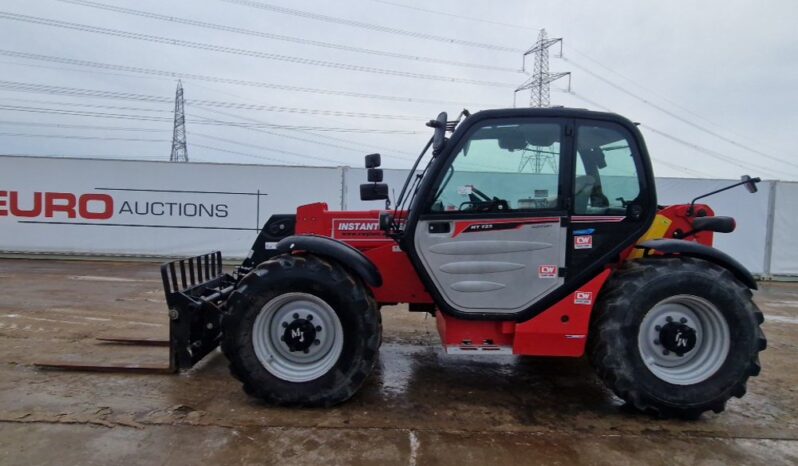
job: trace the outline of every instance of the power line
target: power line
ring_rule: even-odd
[[[171,110],[136,107],[122,106],[99,104],[93,104],[81,102],[68,102],[48,100],[25,99],[17,98],[5,98],[4,101],[17,102],[40,105],[39,104],[49,105],[70,106],[78,106],[88,108],[92,108],[113,110],[132,111],[155,113],[171,113]]]
[[[384,0],[371,0],[371,1],[397,7],[435,14],[456,18],[463,19],[501,26],[526,30],[538,30],[537,28],[509,23],[487,20],[483,18],[479,18],[456,14],[408,5],[401,3]]]
[[[493,81],[476,80],[447,76],[419,73],[390,69],[365,66],[307,58],[290,55],[284,55],[217,45],[131,32],[117,29],[104,28],[87,25],[0,11],[0,19],[5,19],[60,28],[130,39],[228,54],[314,66],[408,78],[439,81],[490,87],[511,87],[512,84]]]
[[[105,126],[99,125],[81,125],[69,124],[49,123],[27,122],[0,120],[0,126],[6,125],[15,126],[24,126],[41,127],[63,129],[84,129],[93,130],[112,131],[135,132],[167,132],[167,129],[146,128],[128,127]]]
[[[326,158],[288,151],[252,144],[225,138],[216,137],[204,134],[196,134],[192,133],[192,136],[196,136],[230,144],[233,144],[265,151],[284,154],[307,159],[312,159],[336,164],[347,163],[340,160]]]
[[[376,128],[359,128],[325,127],[260,123],[241,123],[217,120],[204,119],[200,120],[186,120],[195,124],[242,127],[264,127],[291,130],[365,133],[388,134],[418,134],[416,131],[386,129]],[[0,104],[0,110],[17,111],[21,112],[53,114],[118,119],[161,122],[172,120],[168,118],[143,115],[117,114],[109,113],[34,107],[13,106]]]
[[[41,134],[33,133],[22,133],[0,132],[0,136],[9,137],[47,138],[62,139],[91,140],[117,141],[132,142],[163,143],[167,143],[171,141],[167,139],[126,138],[98,136],[88,136],[66,135]]]
[[[284,138],[330,147],[356,152],[362,154],[363,150],[332,143],[316,141],[312,139],[270,131],[255,127],[242,127],[245,129]],[[261,120],[228,113],[213,109],[201,109],[205,111],[255,123],[266,123]],[[363,147],[376,147],[358,143],[354,143],[347,140],[326,135],[311,133],[309,134],[313,137],[327,139],[346,143],[350,145],[359,145]],[[393,155],[394,158],[409,161],[415,161],[415,159]],[[402,151],[392,150],[391,152],[395,153],[408,154]],[[307,135],[308,131],[300,130],[293,130]],[[384,148],[378,148],[379,151]]]
[[[649,93],[661,99],[684,112],[688,113],[713,125],[718,126],[718,125],[708,120],[704,117],[668,98],[656,91],[642,85],[633,79],[604,64],[570,45],[568,50],[572,51],[590,61],[604,70],[617,76],[636,86],[640,89]]]
[[[584,52],[570,46],[569,49],[600,67],[606,71],[615,75],[625,80],[640,89],[662,100],[670,105],[707,123],[715,127],[728,133],[733,132],[701,115],[656,91],[639,83],[632,78],[613,69],[603,64],[599,61],[593,58]],[[753,141],[750,137],[746,137],[738,134],[753,143],[761,144],[761,142]]]
[[[571,50],[597,65],[605,70],[630,82],[639,88],[652,94],[684,112],[692,115],[714,126],[722,129],[721,126],[653,90],[640,84],[633,79],[621,73],[591,57],[586,53],[571,46]],[[480,18],[461,15],[457,15],[442,11],[416,7],[395,2],[383,0],[371,0],[373,1],[394,6],[422,11],[428,13],[460,18],[483,23],[522,29],[535,29],[526,26],[515,24],[505,23],[501,23]],[[729,143],[764,156],[783,163],[790,163],[785,160],[749,147],[745,146],[738,142],[731,139],[715,133],[699,126],[699,129],[723,140]],[[688,124],[698,126],[691,122],[688,122],[669,112],[669,116],[675,117]],[[664,110],[646,100],[646,104],[655,106],[658,110]],[[617,89],[626,92],[623,88],[610,84]],[[579,67],[583,70],[597,77],[595,74],[591,73],[583,67]],[[632,95],[639,100],[645,100],[640,97]],[[574,63],[572,59],[568,61]]]
[[[110,137],[103,137],[68,135],[39,134],[35,133],[18,133],[0,132],[0,137],[18,137],[33,138],[56,139],[89,140],[96,140],[122,142],[139,142],[165,144],[171,141],[167,139],[124,138]],[[282,153],[299,157],[319,160],[338,164],[343,163],[342,161],[286,151],[241,143],[241,145],[259,148],[271,152]],[[206,138],[230,143],[239,144],[236,141],[199,134],[192,133],[192,136]],[[295,163],[282,159],[278,159],[248,154],[238,153],[240,155],[244,155],[252,157],[282,162],[291,165]],[[204,146],[200,144],[192,143],[191,147],[201,147],[219,151],[235,153],[237,152],[215,147]],[[157,158],[164,159],[163,155]]]
[[[325,48],[413,61],[489,70],[517,73],[518,69],[485,64],[463,62],[439,58],[405,54],[381,50],[371,49],[308,39],[294,36],[289,36],[195,20],[179,17],[163,15],[145,11],[119,7],[102,3],[80,0],[58,0],[62,2],[151,19],[193,26],[206,29],[222,31],[257,37]]]
[[[745,170],[758,170],[769,174],[777,179],[784,175],[770,168],[749,163],[742,163],[737,160],[719,152],[703,147],[654,128],[650,126],[641,124],[640,126],[646,129],[670,140],[691,148],[717,159],[725,161]]]
[[[648,125],[641,124],[640,126],[672,141],[700,152],[711,157],[746,170],[754,169],[769,173],[777,178],[783,175],[777,174],[770,169],[753,164],[748,163],[744,163],[732,157],[685,140],[672,135],[664,131],[659,130]],[[574,92],[569,92],[575,97],[589,104],[606,111],[613,112],[609,108]],[[653,159],[665,165],[661,160]],[[682,167],[682,170],[691,170],[687,168]]]
[[[420,116],[372,113],[279,106],[197,99],[185,99],[186,106],[203,106],[233,109],[316,115],[358,118],[407,120],[418,121],[424,118]],[[126,100],[155,103],[170,103],[171,99],[166,97],[131,93],[56,86],[0,80],[0,89],[17,92],[23,92],[76,97],[88,97]]]
[[[258,2],[245,0],[219,0],[228,3],[236,4],[259,9],[313,20],[359,28],[367,30],[374,31],[415,38],[486,49],[491,50],[517,53],[521,50],[499,45],[473,41],[464,40],[455,38],[411,31],[343,18],[330,16],[306,11],[287,8],[262,2]]]
[[[308,93],[320,95],[334,95],[359,98],[411,103],[425,103],[443,105],[449,105],[483,107],[492,107],[492,104],[466,103],[459,101],[453,101],[437,99],[407,97],[314,88],[287,85],[264,82],[235,79],[188,73],[167,71],[149,68],[136,67],[83,60],[36,54],[0,49],[0,56],[5,56],[77,66],[165,77],[176,79],[203,81],[251,87],[276,89],[286,91]]]
[[[285,160],[269,157],[250,154],[244,153],[237,151],[210,146],[205,145],[201,144],[192,143],[192,146],[214,151],[249,157],[277,162],[287,165],[293,165],[292,163]]]
[[[101,159],[137,161],[147,159],[156,159],[163,162],[163,155],[136,155],[132,156],[128,155],[110,154],[69,154],[65,155],[61,153],[57,154],[42,154],[20,153],[0,153],[0,157],[22,157],[61,158]],[[196,159],[203,162],[209,162],[205,159]]]
[[[245,128],[251,131],[255,131],[280,137],[303,141],[351,151],[355,151],[362,155],[364,149],[359,149],[362,148],[371,148],[368,150],[375,150],[384,151],[385,147],[368,144],[325,134],[314,133],[305,131],[298,131],[314,138],[323,139],[336,142],[336,144],[316,141],[312,139],[302,138],[281,133],[273,132],[255,128]],[[258,123],[267,123],[262,120],[255,118],[230,113],[216,109],[200,108],[200,111],[221,115],[238,120],[248,121]],[[228,91],[224,91],[196,82],[192,84],[215,93],[219,93],[229,95],[238,98],[243,98],[242,96]],[[394,154],[403,154],[412,157],[412,160],[397,156],[397,158],[414,161],[418,153],[409,153],[401,150],[391,149],[389,153]],[[337,143],[343,143],[351,146],[354,145],[360,148],[345,147]],[[417,121],[423,121],[424,117],[413,118]]]
[[[722,140],[741,149],[748,150],[771,160],[798,168],[798,164],[774,156],[742,144],[685,118],[661,106],[654,103],[649,100],[630,91],[622,86],[615,83],[601,75],[590,70],[574,61],[563,58],[573,65],[592,76],[618,90],[671,117],[700,131]]]

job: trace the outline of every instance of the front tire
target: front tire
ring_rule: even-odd
[[[223,319],[223,351],[230,361],[231,373],[242,382],[246,393],[276,405],[316,407],[336,405],[353,396],[373,370],[381,341],[381,319],[376,303],[365,285],[341,266],[312,255],[282,255],[265,262],[244,277],[228,303],[230,311]]]
[[[748,378],[760,372],[758,353],[766,348],[766,341],[760,327],[764,317],[753,302],[750,290],[739,282],[729,271],[715,264],[695,258],[681,257],[677,258],[654,258],[631,261],[618,270],[602,291],[592,320],[589,342],[589,356],[600,378],[621,398],[636,409],[664,417],[696,418],[706,411],[722,412],[729,397],[743,397]]]

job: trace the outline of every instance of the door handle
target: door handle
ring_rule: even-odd
[[[451,226],[450,222],[430,222],[428,225],[428,232],[433,234],[448,233],[451,231]]]

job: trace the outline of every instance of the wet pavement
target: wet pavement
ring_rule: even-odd
[[[765,313],[769,349],[761,354],[763,373],[749,382],[747,396],[731,400],[724,414],[705,414],[698,422],[656,420],[628,410],[600,384],[585,360],[478,356],[446,356],[439,347],[433,319],[395,307],[383,309],[385,334],[378,369],[355,398],[333,409],[283,409],[268,407],[246,396],[228,373],[225,358],[216,351],[191,371],[178,375],[76,373],[38,370],[31,363],[43,360],[68,360],[89,363],[130,363],[167,364],[167,348],[120,347],[95,343],[94,338],[108,336],[168,338],[167,317],[156,263],[0,260],[0,283],[4,292],[0,307],[0,464],[193,464],[209,460],[216,464],[591,464],[798,464],[798,371],[798,284],[766,283],[755,299]]]

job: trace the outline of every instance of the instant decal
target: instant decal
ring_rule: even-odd
[[[333,219],[333,238],[345,240],[385,240],[385,234],[380,228],[379,219]]]

